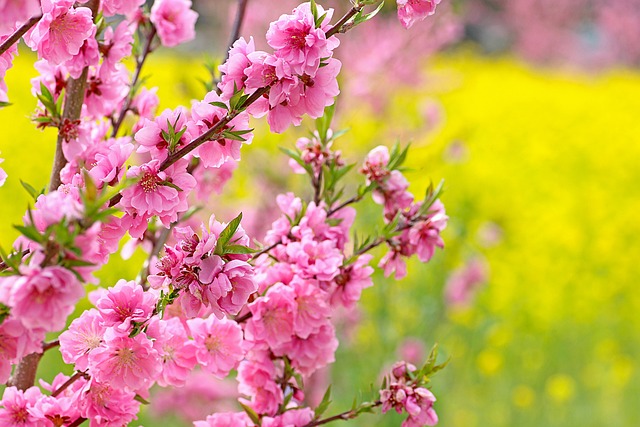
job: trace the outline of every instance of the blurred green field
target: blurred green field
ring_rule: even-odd
[[[356,389],[369,390],[369,384],[378,382],[381,367],[393,362],[400,337],[417,337],[429,346],[438,341],[443,357],[451,357],[450,365],[433,382],[442,427],[640,426],[640,378],[636,362],[640,357],[640,295],[636,290],[640,267],[640,223],[636,218],[640,207],[640,73],[620,70],[596,76],[564,70],[533,69],[510,58],[488,59],[465,53],[437,58],[428,69],[427,83],[421,88],[399,93],[383,117],[369,114],[365,105],[357,111],[340,111],[341,125],[352,128],[338,146],[353,161],[374,146],[412,139],[413,147],[408,162],[414,193],[420,195],[429,179],[446,179],[445,205],[451,220],[445,235],[447,246],[429,265],[411,264],[409,278],[394,283],[377,276],[377,285],[364,293],[360,327],[340,349],[334,371],[335,412],[349,407]],[[9,96],[14,105],[0,111],[2,134],[0,150],[9,179],[1,190],[0,244],[6,248],[17,235],[10,225],[19,222],[29,199],[17,180],[21,178],[40,188],[48,181],[53,150],[54,131],[37,132],[27,120],[36,102],[29,95],[28,77],[34,76],[30,56],[21,56],[8,74]],[[150,85],[160,85],[159,94],[165,107],[172,107],[203,94],[194,74],[204,78],[207,72],[192,59],[155,57],[150,62]],[[442,289],[449,272],[471,256],[482,255],[490,266],[489,280],[470,309],[449,311],[442,302]],[[245,148],[239,173],[244,175],[231,188],[237,202],[251,199],[251,170],[265,171],[265,159],[276,152],[275,145],[292,145],[298,130],[283,136],[269,136],[260,124],[253,145]],[[115,258],[99,275],[107,287],[121,276],[135,277],[135,261],[127,263]],[[432,98],[441,103],[443,122],[435,127],[424,127],[424,102]],[[398,426],[402,418],[366,416],[350,425],[367,426]],[[490,227],[501,230],[502,239],[490,247],[480,237]],[[373,226],[375,208],[367,204],[360,230]],[[48,379],[59,362],[49,355],[40,369]],[[136,425],[161,425],[144,417]]]

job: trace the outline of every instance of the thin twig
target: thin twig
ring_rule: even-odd
[[[21,26],[3,42],[0,45],[0,55],[5,52],[14,44],[28,31],[42,18],[42,14],[32,17]]]
[[[56,397],[59,395],[71,385],[80,378],[86,376],[85,372],[80,372],[78,371],[64,383],[58,388],[54,391],[52,392],[51,397]]]
[[[354,16],[362,10],[363,6],[355,6],[347,12],[336,24],[325,33],[326,39],[336,34],[342,30],[342,26],[350,20]]]
[[[227,53],[226,51],[225,61],[229,58],[229,51],[235,42],[239,37],[241,31],[242,25],[244,18],[248,0],[238,0],[238,7],[236,13],[234,22],[228,44]]]
[[[43,347],[43,352],[45,352],[60,345],[60,344],[59,340],[55,340],[44,344]]]
[[[302,427],[313,427],[326,424],[334,421],[343,420],[347,420],[352,419],[363,413],[353,409],[330,417],[310,422]],[[379,400],[369,405],[368,408],[373,408],[381,405],[383,403]]]
[[[125,102],[119,113],[118,117],[113,126],[113,130],[111,136],[115,138],[133,101],[134,95],[134,89],[137,84],[141,74],[142,68],[147,58],[152,51],[152,43],[156,34],[156,28],[152,24],[151,30],[149,33],[142,55],[136,59],[136,68],[130,86],[130,90]]]
[[[351,204],[356,203],[361,200],[364,196],[354,196],[336,207],[327,211],[327,217],[329,217],[335,213],[346,207]]]

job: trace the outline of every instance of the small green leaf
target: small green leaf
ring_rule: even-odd
[[[44,190],[38,191],[32,186],[28,183],[24,181],[20,180],[20,182],[22,186],[33,199],[36,200],[40,195],[44,193]]]
[[[215,254],[222,255],[224,247],[228,244],[240,225],[242,218],[242,213],[241,213],[236,217],[223,229],[218,238],[215,250]]]
[[[29,239],[38,243],[44,242],[44,238],[33,225],[28,226],[14,225],[13,227],[19,231],[22,234]]]
[[[134,398],[134,400],[135,400],[145,405],[149,405],[150,403],[150,402],[146,400],[141,396],[137,394],[136,394]]]
[[[319,405],[315,408],[314,412],[315,416],[315,419],[319,419],[322,415],[328,408],[332,401],[331,400],[331,386],[329,386],[324,395]]]
[[[259,425],[260,425],[260,418],[256,412],[253,409],[246,405],[240,402],[240,404],[242,408],[249,417],[254,424]]]
[[[259,251],[257,250],[246,246],[240,245],[228,245],[224,247],[224,254],[251,254],[256,253]]]

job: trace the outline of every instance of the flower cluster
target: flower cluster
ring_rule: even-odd
[[[283,132],[290,124],[299,125],[305,113],[314,119],[322,116],[325,107],[334,104],[334,97],[339,94],[337,78],[342,63],[333,57],[333,50],[340,44],[336,36],[327,37],[326,33],[331,27],[329,23],[333,14],[332,8],[326,11],[319,5],[314,15],[310,3],[304,3],[293,10],[292,15],[283,15],[276,21],[271,24],[266,36],[269,46],[274,49],[273,54],[256,50],[252,38],[248,42],[242,38],[235,43],[229,53],[229,59],[220,69],[223,74],[219,87],[225,99],[229,98],[239,89],[250,95],[261,88],[270,87],[268,97],[263,97],[251,106],[248,111],[257,118],[267,114],[267,120],[273,132]]]
[[[446,226],[448,219],[445,213],[444,206],[437,198],[438,194],[428,194],[424,201],[415,202],[414,197],[408,190],[409,183],[400,171],[396,169],[400,160],[406,153],[399,153],[396,149],[391,157],[387,147],[379,146],[372,150],[368,155],[360,171],[366,176],[368,185],[374,185],[373,198],[375,202],[384,206],[384,216],[386,221],[398,223],[400,233],[386,240],[391,250],[381,260],[380,265],[384,270],[386,277],[395,272],[395,278],[403,278],[406,274],[406,266],[404,258],[417,254],[419,260],[426,263],[432,258],[436,247],[444,247],[444,242],[440,234]]]
[[[405,412],[409,415],[407,419],[403,421],[402,427],[413,427],[432,426],[437,424],[438,420],[438,416],[433,408],[433,403],[437,400],[432,392],[425,388],[419,385],[413,376],[417,369],[414,365],[402,361],[394,364],[391,373],[387,387],[380,391],[380,400],[382,404],[382,412],[384,413],[394,408],[399,414]]]

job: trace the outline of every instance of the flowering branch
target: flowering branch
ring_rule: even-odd
[[[326,32],[326,39],[340,32],[343,32],[343,25],[347,23],[352,17],[356,15],[362,11],[363,7],[362,5],[355,5],[331,28]]]
[[[59,395],[71,385],[79,379],[86,376],[87,375],[83,372],[77,372],[71,377],[51,394],[52,397],[56,397]]]
[[[5,52],[15,43],[28,31],[42,18],[41,14],[31,18],[22,25],[1,44],[0,45],[0,55]]]

